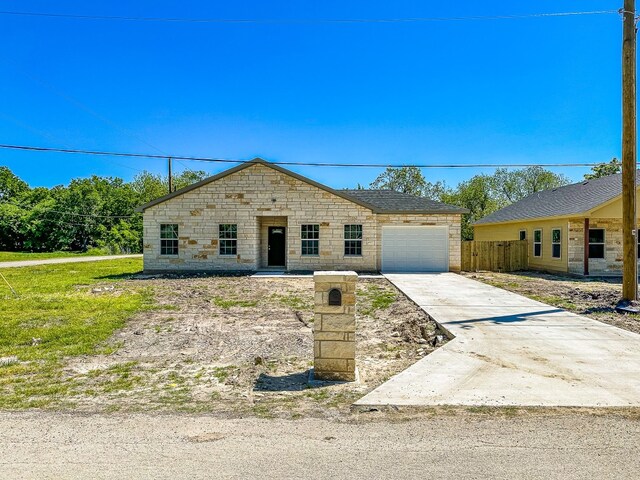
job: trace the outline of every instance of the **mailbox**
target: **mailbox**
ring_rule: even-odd
[[[314,324],[314,360],[313,379],[325,381],[356,381],[357,373],[355,361],[356,341],[356,293],[357,273],[350,271],[314,272],[315,319]]]
[[[331,306],[341,306],[342,304],[342,294],[340,290],[335,288],[330,290],[328,297],[328,305]]]

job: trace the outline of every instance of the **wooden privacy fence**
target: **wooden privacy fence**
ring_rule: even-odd
[[[526,270],[528,267],[528,243],[525,239],[515,241],[462,241],[462,271],[481,271],[479,270],[502,272],[508,272],[520,270]]]

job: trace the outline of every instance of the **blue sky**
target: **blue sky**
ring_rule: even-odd
[[[3,40],[0,44],[0,143],[247,159],[259,156],[273,161],[399,163],[503,163],[600,162],[620,155],[620,68],[621,20],[617,14],[555,18],[401,23],[331,24],[221,24],[163,23],[0,16]],[[476,16],[619,9],[621,2],[581,0],[490,1],[464,0],[456,3],[428,1],[260,1],[228,2],[162,1],[110,2],[0,0],[0,10],[129,16],[217,18],[380,18]],[[131,178],[140,170],[165,172],[165,162],[154,160],[125,160],[0,150],[0,161],[34,186],[63,184],[75,177],[97,174]],[[369,183],[381,170],[307,167],[294,170],[337,188]],[[445,180],[449,185],[493,169],[425,170],[428,180]],[[184,162],[191,168],[217,172],[229,166]],[[555,170],[579,180],[587,168],[563,168]]]

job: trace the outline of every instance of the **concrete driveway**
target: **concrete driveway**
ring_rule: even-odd
[[[604,406],[640,406],[640,335],[636,334],[578,315],[451,273],[437,274],[390,274],[385,276],[456,338],[357,401],[356,405],[414,405],[573,406],[589,407]]]

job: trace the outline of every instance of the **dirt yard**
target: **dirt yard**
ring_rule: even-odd
[[[255,278],[243,276],[234,277],[152,278],[140,276],[121,283],[118,287],[95,288],[96,295],[118,295],[117,288],[150,287],[157,307],[138,314],[108,341],[106,350],[115,352],[107,355],[75,357],[65,367],[66,376],[78,386],[74,397],[68,399],[74,410],[87,411],[170,411],[208,412],[234,417],[250,415],[296,418],[303,416],[332,416],[348,409],[353,401],[429,353],[446,340],[436,329],[435,324],[416,306],[384,279],[360,279],[357,289],[357,363],[361,378],[360,384],[339,384],[310,388],[307,382],[309,370],[313,362],[313,278]]]
[[[463,273],[467,277],[526,296],[535,300],[565,309],[636,333],[640,333],[640,315],[628,315],[616,313],[615,307],[621,296],[621,279],[607,278],[589,278],[581,279],[534,272],[499,273],[491,272],[478,272],[476,273]]]

